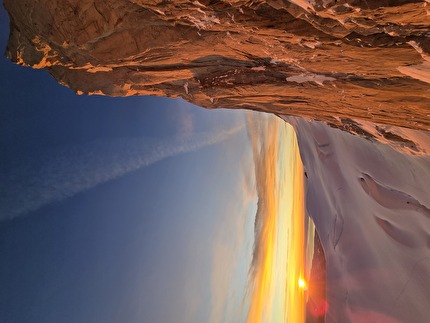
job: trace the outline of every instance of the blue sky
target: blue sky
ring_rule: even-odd
[[[77,96],[70,90],[60,85],[46,72],[14,65],[1,56],[0,63],[0,175],[3,179],[0,188],[0,259],[0,316],[4,322],[195,322],[227,320],[233,322],[243,319],[247,309],[243,304],[251,252],[256,199],[254,190],[252,156],[244,126],[244,113],[239,111],[208,111],[179,100],[149,97],[117,98]],[[8,27],[5,11],[1,10],[0,43],[5,47]]]

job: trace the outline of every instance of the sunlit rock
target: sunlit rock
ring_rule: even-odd
[[[426,1],[391,0],[387,1],[285,1],[281,0],[261,1],[226,1],[76,0],[5,0],[5,6],[11,17],[11,33],[6,55],[17,63],[45,69],[59,81],[79,93],[117,96],[140,95],[157,95],[183,98],[200,106],[211,108],[243,108],[282,114],[310,117],[343,126],[342,117],[423,130],[430,130],[429,52],[430,4]]]

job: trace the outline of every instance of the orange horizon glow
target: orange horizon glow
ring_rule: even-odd
[[[250,282],[251,292],[247,323],[268,322],[288,322],[301,323],[305,322],[305,281],[304,218],[305,214],[304,199],[303,168],[294,131],[291,126],[275,118],[268,118],[260,117],[256,120],[248,120],[248,133],[253,149],[256,176],[257,190],[259,201],[257,216],[263,216],[259,234],[256,239],[254,247],[258,259],[254,259],[252,275]]]

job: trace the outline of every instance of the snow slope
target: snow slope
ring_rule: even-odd
[[[326,322],[425,322],[430,315],[429,299],[430,293],[430,156],[408,154],[381,143],[350,134],[320,122],[286,116],[282,118],[292,124],[296,129],[303,162],[308,180],[306,197],[308,212],[315,222],[326,255],[327,267],[327,299],[329,307],[326,316]],[[428,146],[428,136],[421,136],[417,145]]]

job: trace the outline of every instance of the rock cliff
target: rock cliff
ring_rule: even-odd
[[[354,0],[271,0],[263,1],[229,0],[171,1],[163,0],[5,0],[4,4],[11,17],[11,30],[7,53],[8,57],[19,64],[45,69],[60,82],[79,93],[108,95],[112,96],[153,95],[180,97],[205,108],[242,108],[318,119],[352,132],[364,135],[352,119],[424,130],[430,130],[430,5],[429,1],[409,0],[358,1]],[[377,132],[384,137],[384,129]]]

